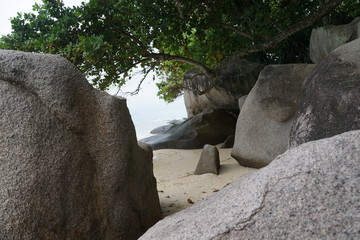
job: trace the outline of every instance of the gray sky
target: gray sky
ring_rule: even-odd
[[[128,97],[128,106],[137,131],[139,139],[146,137],[151,130],[156,127],[165,124],[169,121],[175,119],[180,119],[187,116],[182,97],[170,104],[168,104],[161,100],[156,96],[157,88],[155,84],[152,80],[152,74],[144,81],[142,89],[138,95]],[[35,2],[42,3],[42,0],[0,0],[0,35],[10,34],[11,30],[10,18],[16,16],[17,12],[26,13],[32,11],[32,6]],[[142,78],[139,76],[135,78],[125,86],[124,91],[132,91],[136,89],[138,82],[136,79]],[[64,4],[68,6],[80,5],[83,0],[63,0]],[[113,94],[117,92],[117,88],[110,89],[109,93]],[[85,0],[86,3],[89,0]]]

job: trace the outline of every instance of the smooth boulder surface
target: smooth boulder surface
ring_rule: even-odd
[[[239,110],[237,101],[242,95],[246,95],[255,84],[259,74],[265,65],[251,62],[241,59],[238,60],[227,65],[221,71],[218,82],[215,85],[208,93],[202,95],[201,96],[188,89],[198,89],[202,91],[208,87],[211,83],[211,79],[203,74],[200,73],[196,70],[191,70],[184,75],[184,85],[186,86],[184,90],[184,101],[189,118],[206,110],[219,109],[237,113],[238,114]]]
[[[154,239],[158,240],[213,239],[245,240],[262,239],[283,239],[302,240],[325,239],[360,239],[360,233],[360,175],[360,131],[352,131],[334,137],[307,143],[286,152],[275,160],[268,166],[262,169],[244,176],[213,195],[189,208],[164,219],[148,230],[140,239],[145,240]]]
[[[331,52],[338,47],[343,45],[360,37],[360,17],[356,17],[351,23],[342,25],[331,25],[322,27],[315,29],[313,29],[311,34],[310,41],[309,54],[311,59],[313,63],[319,63],[323,59]]]
[[[161,218],[160,208],[155,179],[152,170],[152,152],[150,147],[144,144],[140,147],[136,140],[135,131],[125,100],[113,97],[104,92],[95,90],[71,63],[57,55],[37,54],[0,50],[0,220],[0,239],[7,239],[136,239]]]
[[[331,53],[315,68],[313,72],[306,81],[305,95],[302,100],[301,105],[291,129],[290,135],[289,146],[294,147],[306,142],[336,135],[347,131],[360,129],[360,39],[358,39],[338,48]]]
[[[220,161],[219,152],[216,146],[208,145],[209,144],[205,145],[201,154],[199,161],[195,170],[194,175],[200,175],[208,173],[212,173],[217,175],[219,174],[220,166]]]
[[[202,148],[206,144],[215,145],[224,142],[229,135],[233,135],[235,133],[236,117],[234,114],[219,110],[211,110],[196,115],[180,124],[174,126],[169,129],[154,136],[153,136],[139,140],[150,145],[153,150],[162,149],[195,149]]]
[[[298,108],[298,104],[303,94],[302,85],[305,79],[315,66],[312,64],[287,64],[283,65],[269,65],[262,71],[256,84],[247,97],[242,107],[237,121],[234,146],[231,154],[242,166],[259,168],[267,165],[277,156],[287,150],[289,138],[290,130],[295,114]]]

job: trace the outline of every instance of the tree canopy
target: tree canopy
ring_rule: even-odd
[[[190,1],[180,0],[92,0],[75,7],[66,7],[61,0],[43,0],[43,4],[34,4],[32,13],[19,14],[11,19],[12,33],[0,39],[0,48],[27,51],[59,54],[72,62],[88,76],[92,77],[94,85],[101,89],[106,89],[113,84],[120,86],[133,77],[135,68],[140,66],[145,77],[152,70],[163,76],[163,81],[158,84],[159,96],[170,102],[182,93],[182,79],[185,72],[195,67],[216,81],[217,75],[224,65],[238,58],[244,58],[262,63],[281,63],[308,62],[308,45],[310,33],[309,26],[319,26],[323,22],[335,24],[347,23],[360,14],[360,0],[304,0],[300,1],[292,0],[194,0]]]

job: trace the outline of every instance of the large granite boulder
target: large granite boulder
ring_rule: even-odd
[[[322,27],[315,29],[313,29],[311,34],[310,41],[309,54],[311,59],[313,63],[318,63],[324,58],[331,52],[338,47],[356,39],[360,37],[360,17],[358,17],[351,22],[351,23],[343,25],[331,25]]]
[[[234,146],[232,152],[232,156],[243,166],[259,168],[267,165],[277,156],[287,150],[289,138],[290,130],[295,114],[298,108],[298,104],[303,94],[302,87],[304,80],[314,67],[314,65],[308,64],[288,64],[286,65],[269,65],[262,71],[256,84],[247,97],[245,102],[241,109],[237,122]]]
[[[338,48],[328,55],[314,70],[306,81],[306,93],[302,100],[301,105],[291,129],[289,146],[294,147],[306,142],[328,137],[351,130],[360,129],[360,38]]]
[[[330,138],[307,143],[288,151],[272,162],[269,166],[240,178],[222,190],[189,208],[164,219],[148,230],[140,239],[144,240],[187,239],[212,240],[221,239],[284,239],[301,240],[324,239],[360,239],[360,178],[359,174],[360,170],[360,131],[352,131]]]
[[[236,119],[236,115],[220,110],[210,110],[196,115],[180,124],[175,125],[169,129],[154,136],[142,139],[140,141],[147,143],[155,150],[160,149],[197,149],[202,148],[206,144],[216,145],[225,141],[227,137],[235,133]]]
[[[152,170],[152,150],[147,146],[138,147],[134,127],[124,99],[119,99],[94,89],[74,66],[65,59],[54,55],[36,54],[1,50],[0,55],[0,218],[0,239],[136,239],[161,218],[160,206],[156,188],[156,182]]]
[[[196,70],[192,70],[186,73],[184,77],[184,85],[186,86],[184,92],[184,100],[188,116],[191,117],[205,110],[214,109],[220,109],[237,113],[239,112],[238,104],[238,100],[242,95],[246,95],[255,84],[259,74],[265,65],[255,63],[240,59],[225,66],[222,70],[217,83],[208,93],[201,95],[200,96],[187,88],[205,90],[211,83],[211,79],[200,73]]]

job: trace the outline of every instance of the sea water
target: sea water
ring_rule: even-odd
[[[117,87],[112,87],[108,92],[109,94],[121,96],[125,97],[127,100],[127,104],[135,127],[138,140],[151,136],[150,131],[159,126],[168,125],[171,120],[182,120],[187,117],[183,96],[181,96],[172,103],[167,103],[157,96],[158,89],[155,83],[159,81],[159,79],[153,80],[152,76],[149,76],[143,83],[138,94],[132,96],[126,93],[134,91],[137,87],[139,80],[129,82],[119,90]]]

